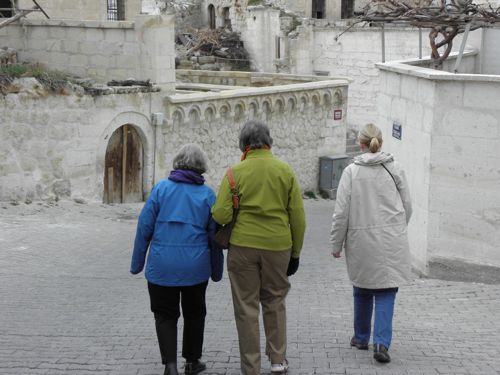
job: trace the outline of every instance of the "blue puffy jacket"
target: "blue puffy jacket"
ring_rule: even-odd
[[[209,186],[184,183],[179,183],[166,179],[159,182],[153,189],[150,196],[142,210],[139,218],[135,240],[130,272],[134,274],[141,272],[144,267],[146,255],[149,249],[145,274],[147,280],[154,284],[165,286],[186,286],[198,284],[207,281],[211,274],[209,239],[215,232],[215,222],[212,220],[210,210],[215,201],[215,194]]]

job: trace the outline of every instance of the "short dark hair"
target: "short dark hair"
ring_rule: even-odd
[[[255,149],[261,148],[264,146],[272,147],[273,141],[272,137],[270,135],[270,131],[267,125],[260,121],[254,120],[250,120],[244,124],[240,132],[239,139],[239,147],[241,151],[245,151],[246,148]]]

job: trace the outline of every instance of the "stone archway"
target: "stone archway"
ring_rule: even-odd
[[[138,112],[123,112],[114,117],[101,135],[97,151],[96,170],[96,183],[97,191],[101,191],[103,202],[118,202],[142,201],[147,197],[153,185],[155,178],[155,160],[156,146],[154,130],[147,116]],[[108,168],[113,165],[118,165],[115,168],[123,171],[123,151],[119,152],[120,142],[123,148],[124,130],[126,129],[127,139],[127,149],[129,149],[129,142],[136,142],[135,150],[133,153],[137,156],[127,155],[126,159],[134,161],[128,168],[140,172],[136,178],[128,178],[125,172],[125,185],[127,185],[127,181],[141,182],[141,186],[134,189],[142,194],[131,195],[126,192],[131,191],[131,187],[125,186],[125,199],[123,201],[121,195],[121,186],[114,188],[117,199],[114,192],[111,201],[107,195],[110,172]],[[123,172],[118,177],[113,169],[113,184],[109,184],[114,186],[115,182],[122,181]],[[113,152],[115,161],[110,160],[109,152],[114,146],[119,148]],[[118,160],[118,155],[122,155],[122,160],[121,164],[115,164]],[[140,143],[140,147],[136,145]]]
[[[143,187],[143,176],[144,154],[141,139],[138,133],[132,125],[127,124],[116,129],[110,137],[106,151],[105,160],[104,179],[103,183],[104,187],[103,198],[104,203],[122,203],[139,202],[143,201],[144,196]]]

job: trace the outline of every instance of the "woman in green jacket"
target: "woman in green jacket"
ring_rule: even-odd
[[[290,287],[288,277],[294,274],[298,269],[305,228],[305,218],[300,187],[293,171],[290,166],[274,157],[271,151],[273,141],[268,128],[263,122],[249,121],[243,127],[239,136],[239,146],[242,152],[241,162],[232,168],[240,199],[239,213],[231,235],[227,261],[228,274],[230,279],[236,324],[238,332],[242,375],[260,375],[259,304],[262,305],[263,319],[266,337],[266,353],[271,362],[271,373],[285,373],[289,367],[286,358],[286,314],[285,299]],[[220,224],[230,223],[232,216],[232,196],[227,176],[222,181],[216,202],[212,209],[213,218]]]

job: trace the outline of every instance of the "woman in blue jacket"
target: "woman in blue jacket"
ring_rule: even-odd
[[[207,157],[200,147],[194,144],[185,144],[173,159],[173,169],[168,178],[159,182],[153,189],[140,215],[137,228],[130,272],[136,274],[142,271],[148,254],[145,275],[147,280],[151,306],[154,317],[162,361],[165,366],[165,375],[178,375],[177,362],[177,322],[180,315],[179,303],[181,304],[184,321],[182,356],[186,359],[185,374],[192,375],[205,370],[206,366],[201,360],[206,312],[205,295],[207,286],[211,273],[209,239],[215,231],[215,223],[211,218],[210,210],[215,201],[215,195],[211,188],[206,186],[202,175],[207,169]]]

